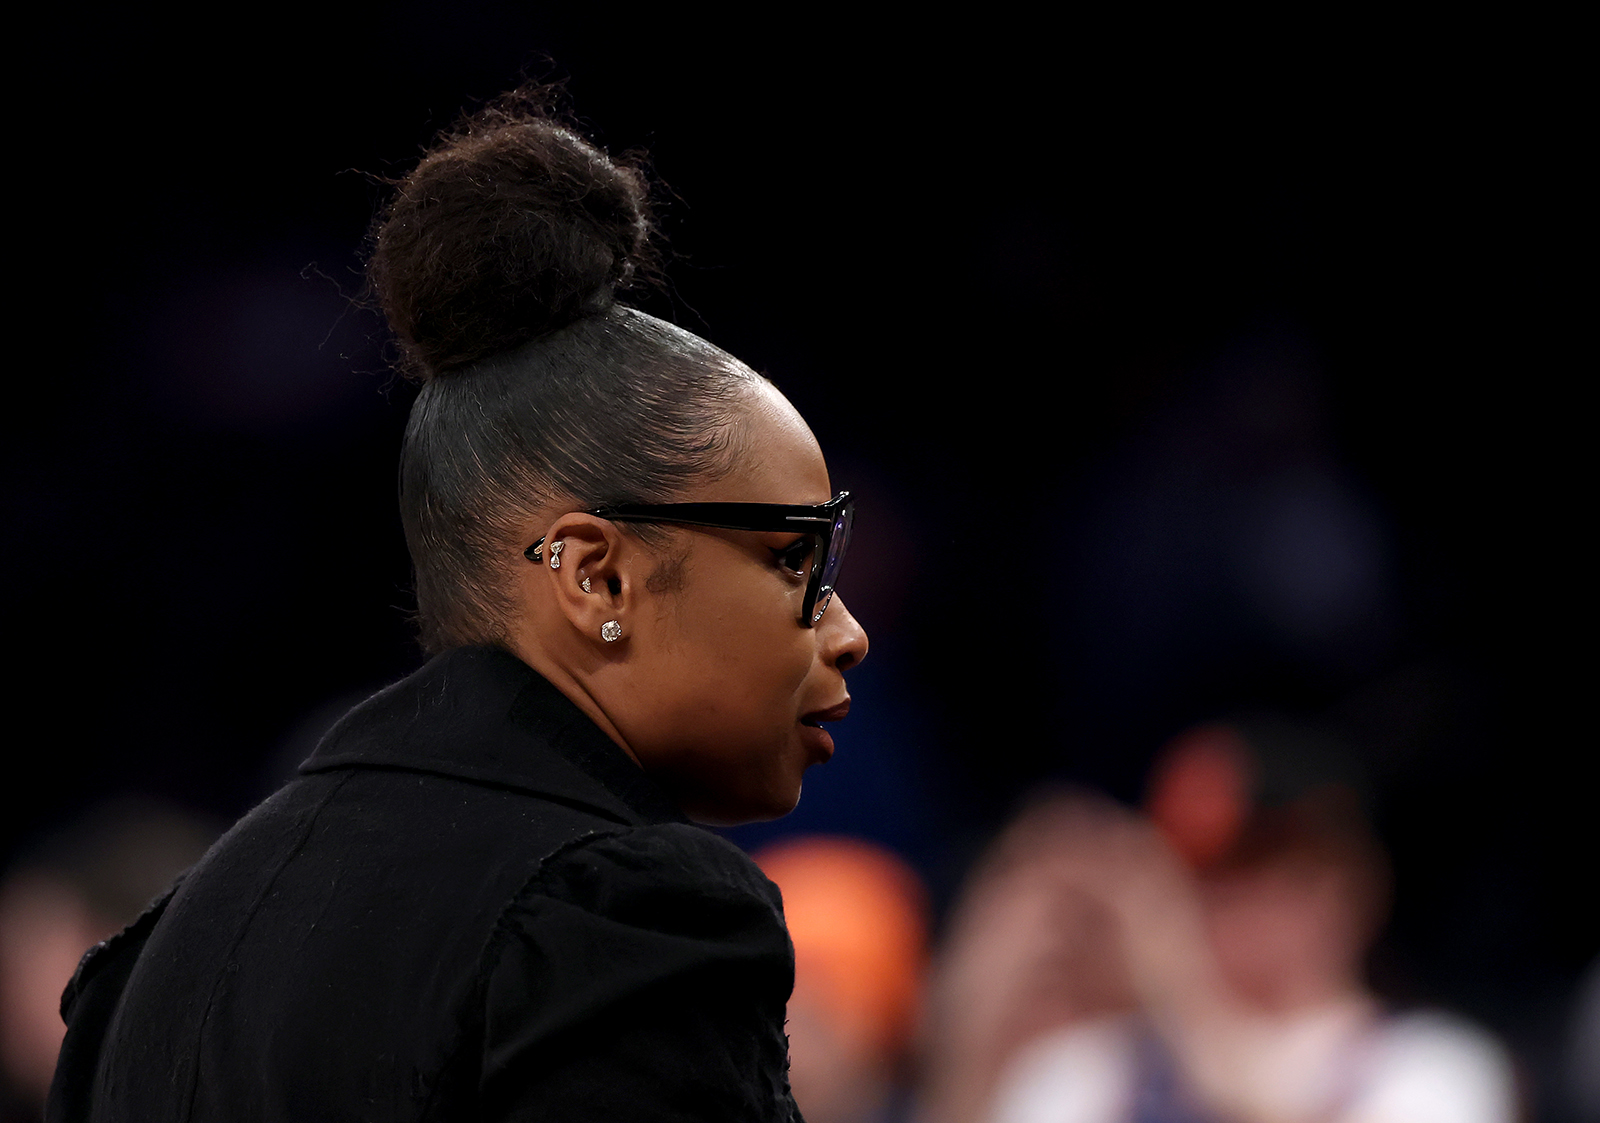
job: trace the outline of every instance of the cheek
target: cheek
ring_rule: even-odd
[[[810,650],[794,636],[801,631],[795,622],[775,613],[758,614],[747,608],[708,619],[708,627],[696,628],[684,637],[684,671],[695,679],[687,691],[698,698],[696,705],[741,725],[765,721],[787,724],[799,716],[796,707],[813,661]]]
[[[697,677],[696,692],[711,698],[719,709],[739,704],[737,708],[797,698],[811,668],[814,644],[807,642],[811,634],[797,623],[799,596],[792,596],[777,576],[749,563],[695,576],[696,580],[672,611],[673,619],[667,622],[674,635],[669,657],[683,659],[685,673]]]
[[[680,718],[695,729],[699,740],[727,762],[755,769],[782,763],[777,755],[799,737],[797,724],[815,659],[809,631],[799,628],[777,583],[770,580],[752,591],[760,596],[731,596],[707,606],[702,618],[685,623],[679,655],[683,662],[686,707]]]
[[[794,657],[792,649],[774,648],[769,634],[747,627],[714,634],[711,643],[691,642],[680,648],[675,666],[679,684],[671,699],[671,716],[661,723],[650,767],[689,815],[705,823],[730,824],[774,818],[791,811],[797,799],[808,758],[798,720],[809,662]]]

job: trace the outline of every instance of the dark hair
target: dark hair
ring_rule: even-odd
[[[619,503],[671,501],[695,481],[726,474],[736,457],[728,418],[743,384],[756,376],[734,358],[689,332],[616,302],[616,294],[653,266],[647,181],[636,163],[613,159],[552,115],[548,89],[509,94],[442,137],[407,178],[375,227],[368,276],[400,343],[402,370],[425,383],[410,415],[400,467],[401,511],[413,563],[423,645],[430,651],[503,640],[511,611],[508,586],[512,563],[523,563],[519,534],[531,515],[557,500],[581,508]],[[637,525],[627,531],[649,537],[661,532]]]

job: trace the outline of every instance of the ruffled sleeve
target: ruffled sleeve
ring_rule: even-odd
[[[481,1102],[485,1118],[632,1121],[799,1121],[788,1085],[784,1015],[793,982],[793,956],[777,890],[739,849],[697,826],[667,824],[584,838],[550,858],[503,916],[487,954]]]

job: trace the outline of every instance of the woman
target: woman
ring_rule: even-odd
[[[649,218],[643,177],[545,116],[530,96],[493,106],[444,139],[404,181],[377,230],[370,274],[410,368],[424,380],[402,451],[401,500],[429,664],[346,715],[285,788],[244,818],[138,923],[88,956],[62,999],[69,1028],[52,1094],[53,1120],[794,1119],[782,1022],[794,967],[776,890],[738,850],[688,821],[727,823],[775,817],[795,806],[804,769],[832,755],[824,725],[849,709],[843,672],[866,655],[866,636],[832,589],[850,529],[849,495],[834,495],[815,437],[775,387],[702,339],[617,303],[614,296],[648,263]]]

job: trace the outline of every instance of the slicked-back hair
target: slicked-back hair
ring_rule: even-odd
[[[401,512],[415,571],[420,639],[430,653],[466,644],[503,642],[514,611],[511,589],[516,565],[525,565],[526,530],[533,515],[559,504],[577,510],[614,504],[671,501],[696,482],[726,476],[739,455],[733,418],[739,395],[757,376],[729,355],[694,335],[641,312],[616,305],[604,313],[584,317],[534,342],[429,380],[413,407],[401,459]],[[625,531],[650,539],[656,529],[637,523]]]

